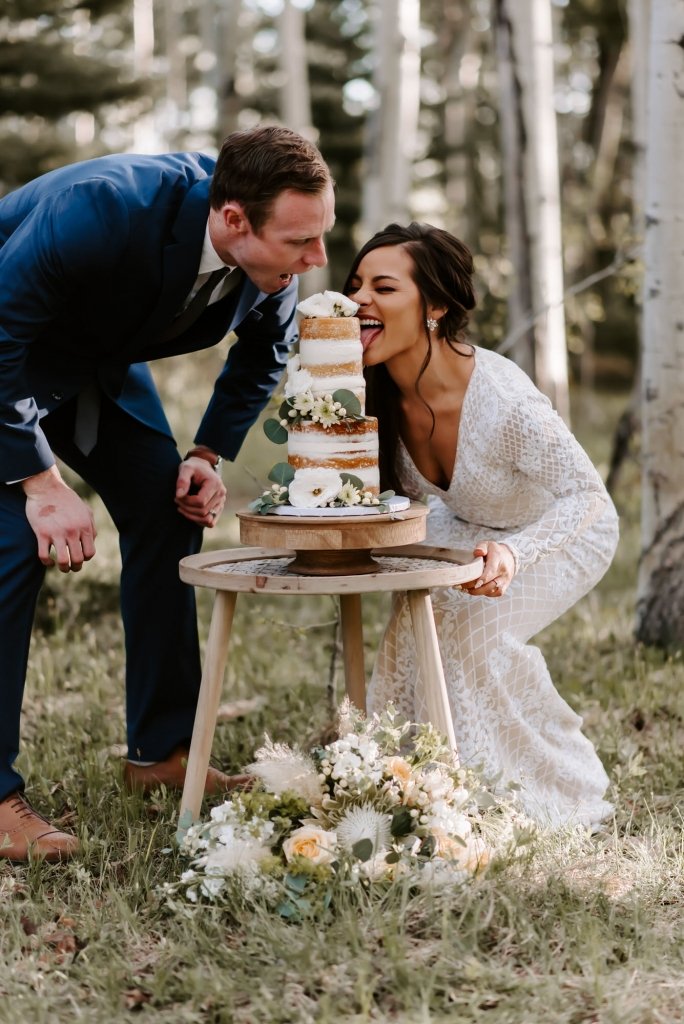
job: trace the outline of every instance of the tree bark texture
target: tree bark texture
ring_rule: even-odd
[[[642,411],[642,547],[637,596],[637,639],[663,648],[684,645],[684,193],[681,182],[681,169],[684,164],[684,0],[652,0],[651,10],[646,173],[645,274],[643,304]]]
[[[533,308],[535,315],[535,369],[537,386],[546,394],[565,421],[569,423],[568,367],[564,311],[563,259],[560,204],[560,180],[558,162],[558,142],[554,96],[552,11],[550,0],[507,0],[505,6],[513,37],[514,66],[521,85],[526,147],[524,158],[525,212],[531,247],[531,273]]]

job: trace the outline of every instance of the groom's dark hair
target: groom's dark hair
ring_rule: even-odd
[[[255,128],[233,132],[223,142],[213,175],[210,191],[210,204],[213,209],[219,209],[227,202],[234,201],[239,202],[248,218],[253,231],[258,232],[269,217],[273,204],[281,192],[288,189],[308,194],[318,194],[334,184],[330,171],[317,147],[301,135],[285,127],[274,125],[260,125]]]

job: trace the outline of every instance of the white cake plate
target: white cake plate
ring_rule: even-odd
[[[403,511],[409,508],[411,503],[409,497],[395,496],[384,501],[382,506],[369,506],[361,505],[337,507],[304,508],[287,505],[275,506],[268,514],[292,517],[301,517],[346,518],[354,516],[369,516],[381,514],[385,515]]]

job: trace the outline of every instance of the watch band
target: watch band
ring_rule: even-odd
[[[208,462],[214,470],[218,472],[223,461],[221,456],[207,449],[201,448],[191,448],[184,457],[183,461],[184,461],[192,457],[200,458]]]

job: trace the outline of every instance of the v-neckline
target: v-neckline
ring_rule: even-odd
[[[456,448],[454,464],[450,480],[446,488],[442,488],[423,475],[416,465],[402,438],[399,438],[399,442],[406,458],[420,479],[440,495],[447,495],[450,491],[456,478],[459,461],[459,456],[461,437],[461,431],[466,405],[475,375],[478,369],[477,347],[473,345],[473,358],[474,362],[473,369],[464,392],[461,407],[458,429],[456,437]]]

